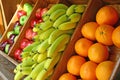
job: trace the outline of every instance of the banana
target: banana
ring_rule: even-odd
[[[14,70],[14,73],[17,73],[20,69],[22,67],[21,63],[19,64],[18,64]]]
[[[25,77],[24,80],[34,80],[32,79],[31,78],[31,77],[29,75]]]
[[[49,70],[53,69],[56,64],[57,64],[61,57],[61,53],[57,53],[54,57],[50,58],[48,58],[44,64],[44,69],[48,71]]]
[[[39,55],[38,53],[37,53],[32,57],[32,58],[36,63]]]
[[[61,47],[65,45],[65,44],[69,42],[70,38],[70,35],[66,34],[63,34],[57,38],[49,48],[47,53],[47,57],[51,57],[50,58],[54,55],[56,54],[54,53],[57,53]]]
[[[45,80],[53,73],[54,69],[52,69],[48,71],[47,72],[44,68],[42,71],[41,70],[36,79],[37,80]]]
[[[58,27],[59,30],[67,30],[74,29],[76,27],[77,23],[73,22],[67,22],[63,23],[60,25]]]
[[[22,64],[22,67],[29,66],[33,65],[35,62],[31,57],[26,58],[23,62],[22,60],[21,66]]]
[[[75,8],[75,12],[78,13],[83,13],[84,12],[86,8],[85,5],[77,5]]]
[[[79,22],[79,21],[81,18],[81,14],[77,13],[74,13],[69,16],[70,22]]]
[[[75,12],[75,7],[78,5],[73,5],[75,4],[72,5],[67,9],[66,14],[67,15],[69,16]]]
[[[66,13],[66,10],[64,9],[59,9],[55,11],[50,15],[50,20],[54,21],[53,22],[59,17]]]
[[[67,6],[63,4],[59,4],[61,3],[57,4],[56,4],[51,7],[47,12],[45,12],[47,13],[42,16],[50,15],[55,11],[59,9],[68,9],[68,6]]]
[[[22,67],[20,70],[20,72],[24,75],[29,75],[31,73],[32,69],[31,67]]]
[[[24,52],[31,52],[32,49],[36,46],[40,44],[40,42],[33,42],[32,44],[28,46],[23,49]]]
[[[24,50],[21,54],[22,59],[27,57],[31,55],[29,53],[31,52],[24,52]]]
[[[73,29],[69,30],[61,30],[57,29],[53,31],[50,35],[48,39],[48,43],[51,44],[61,35],[65,33],[67,34],[71,34],[75,31]]]
[[[57,28],[58,26],[64,22],[65,22],[69,21],[68,16],[65,14],[61,16],[53,23],[53,27]]]
[[[46,59],[47,57],[47,52],[45,52],[40,54],[39,55],[37,61],[39,63]]]
[[[24,76],[20,71],[16,73],[14,77],[14,80],[21,80]]]
[[[64,51],[67,45],[65,45],[61,47],[58,52],[60,52]]]
[[[51,26],[52,28],[53,22],[49,20],[46,21],[41,23],[40,25],[40,29],[42,29],[44,31],[50,28]]]
[[[37,46],[37,51],[40,53],[44,53],[50,45],[49,43],[48,45],[48,39],[46,39],[46,40],[41,43],[41,44]]]
[[[48,29],[39,35],[39,39],[42,41],[46,40],[55,29],[52,27]]]
[[[45,15],[47,16],[43,16],[42,18],[44,22],[48,20],[49,20],[50,15]]]
[[[32,80],[36,80],[35,79],[41,70],[43,70],[43,67],[46,60],[43,61],[37,65],[36,66],[32,71],[28,77],[29,78]]]

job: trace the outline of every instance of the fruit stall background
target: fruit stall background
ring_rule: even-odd
[[[105,4],[106,4],[110,3],[111,5],[116,4],[120,5],[120,1],[119,0],[113,1],[115,0],[95,0],[97,1],[91,0],[44,0],[47,2],[42,4],[42,1],[41,4],[41,5],[38,6],[38,4],[36,2],[40,3],[41,2],[38,0],[17,0],[12,2],[9,0],[1,0],[0,5],[1,3],[1,11],[2,9],[1,13],[2,15],[0,23],[1,21],[2,23],[0,25],[1,35],[3,36],[2,39],[3,40],[7,39],[6,38],[5,36],[6,36],[8,31],[12,30],[14,24],[12,23],[15,23],[16,19],[16,12],[21,8],[18,8],[18,4],[23,5],[23,3],[28,2],[34,3],[36,7],[33,11],[32,14],[36,14],[35,13],[36,10],[39,6],[41,7],[45,7],[49,5],[47,4],[49,4],[53,5],[51,4],[63,3],[69,6],[73,4],[87,4],[88,8],[86,9],[86,13],[84,14],[82,19],[80,23],[79,22],[79,26],[81,26],[85,23],[91,20],[94,20],[94,18],[90,16],[94,16],[97,10]],[[15,50],[15,49],[19,47],[19,44],[22,39],[24,34],[25,34],[25,30],[27,29],[30,24],[29,25],[30,21],[35,17],[32,15],[31,14],[27,22],[22,30],[18,39],[14,44],[12,48],[8,54],[9,55],[7,55],[1,51],[0,52],[0,62],[3,64],[0,64],[0,68],[0,72],[4,74],[2,75],[6,75],[4,76],[11,80],[12,79],[14,75],[13,71],[15,67],[18,63],[18,62],[13,59],[13,54]],[[79,37],[77,37],[80,33],[77,31],[81,29],[78,27],[77,27],[74,34],[73,33],[72,40],[68,46],[64,53],[65,53],[62,58],[63,60],[60,61],[58,65],[52,78],[54,79],[52,80],[54,80],[60,76],[60,75],[66,71],[66,65],[65,65],[69,57],[73,55],[74,53],[73,46],[75,42],[78,38]],[[117,80],[119,77],[120,71],[119,66],[120,68],[120,59],[119,59],[116,64],[116,68],[115,66],[113,73],[111,77],[111,80],[113,79],[113,78]],[[7,4],[10,3],[14,5],[5,5]],[[11,78],[8,74],[8,72],[11,76]],[[69,56],[68,52],[69,53],[71,54]],[[0,78],[3,78],[1,75]],[[5,69],[7,69],[7,71],[4,70]],[[21,2],[22,1],[22,4],[20,4]],[[2,66],[6,66],[7,67],[4,67]],[[3,68],[3,70],[2,71],[1,69]],[[8,64],[10,66],[7,66]],[[63,65],[62,67],[60,66]],[[66,53],[67,51],[68,53]],[[67,55],[67,59],[66,57]],[[61,70],[62,68],[62,72]]]

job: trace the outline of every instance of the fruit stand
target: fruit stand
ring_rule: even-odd
[[[0,40],[0,75],[0,79],[17,80],[23,80],[21,79],[28,80],[62,80],[65,78],[68,80],[72,79],[73,80],[79,80],[83,79],[94,80],[99,79],[103,80],[103,75],[106,79],[113,80],[119,80],[120,70],[120,44],[118,38],[115,37],[120,35],[117,34],[117,30],[120,24],[120,1],[118,0],[61,0],[21,0],[13,14],[11,19],[7,21],[8,25],[6,27]],[[99,10],[105,7],[103,6],[107,6],[106,12],[104,8],[101,13]],[[99,32],[104,30],[105,28],[108,28],[104,31],[108,34],[103,35],[104,32]],[[106,15],[100,14],[103,12],[109,16],[107,17]],[[103,69],[105,75],[100,72]],[[107,67],[102,68],[106,63]],[[86,74],[85,72],[86,71],[85,66],[88,70]],[[95,36],[91,35],[90,34],[94,34]],[[88,27],[86,29],[83,27]],[[101,37],[101,33],[103,36]],[[102,67],[101,69],[100,63]]]

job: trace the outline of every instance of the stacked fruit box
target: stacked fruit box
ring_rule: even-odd
[[[82,27],[85,23],[93,21],[93,22],[96,21],[96,14],[99,9],[105,5],[110,5],[115,7],[116,8],[117,8],[119,14],[119,5],[120,1],[116,0],[118,1],[108,0],[110,1],[106,0],[90,0],[90,3],[89,1],[88,6],[85,13],[84,14],[83,18],[81,19],[80,23],[76,29],[72,37],[72,39],[67,48],[64,52],[63,56],[62,57],[62,58],[58,64],[54,73],[52,77],[52,80],[56,80],[64,73],[68,72],[67,69],[67,63],[71,56],[75,55],[76,54],[75,49],[75,45],[76,41],[83,37],[83,35],[81,33],[81,29]],[[108,80],[116,80],[116,76],[115,75],[119,72],[116,72],[118,69],[120,65],[119,58],[120,56],[119,51],[120,49],[115,47],[113,44],[112,48],[110,48],[111,51],[109,52],[112,52],[114,56],[112,56],[113,62],[114,60],[118,63],[116,63],[112,74],[111,75],[110,79]],[[118,24],[120,25],[119,21],[118,21],[117,25]],[[67,75],[65,76],[62,78],[67,77]],[[74,64],[73,66],[75,67]],[[62,64],[62,68],[61,66]],[[89,80],[91,80],[90,78]]]
[[[34,6],[33,9],[37,3],[37,1],[32,1],[32,0],[23,0],[21,1],[20,5],[17,6],[17,9],[16,12],[14,13],[14,16],[12,17],[11,21],[9,22],[8,27],[4,33],[1,39],[1,41],[0,42],[3,42],[4,43],[4,42],[7,42],[8,43],[8,42],[12,44],[10,44],[10,46],[8,47],[7,55],[12,57],[11,55],[11,50],[12,50],[12,48],[14,48],[14,45],[18,39],[19,40],[20,33],[22,33],[22,30],[24,30],[25,27],[25,22],[24,25],[22,25],[21,26],[19,25],[19,27],[18,27],[18,23],[17,22],[21,20],[18,18],[17,13],[18,13],[18,11],[23,10],[23,6],[25,3],[28,3],[31,4],[32,6]],[[14,32],[15,33],[15,36],[10,38],[10,35]],[[15,27],[17,26],[16,31],[15,31]],[[5,50],[3,50],[6,53],[6,51]],[[12,40],[12,38],[14,39]],[[11,41],[13,42],[11,43]],[[28,17],[29,18],[29,16]],[[16,34],[16,33],[18,33]],[[10,33],[10,34],[9,33]],[[11,39],[11,40],[10,40]],[[9,41],[10,41],[10,42]]]
[[[31,21],[35,18],[36,10],[39,8],[52,7],[53,3],[54,4],[62,3],[70,7],[73,4],[80,4],[84,5],[83,4],[87,6],[84,13],[82,15],[81,19],[78,23],[72,36],[69,43],[63,52],[63,53],[60,60],[56,66],[52,76],[51,79],[52,80],[58,80],[58,79],[63,73],[67,72],[67,62],[72,55],[76,54],[74,48],[75,43],[78,39],[82,37],[81,30],[82,26],[86,23],[90,21],[95,21],[95,16],[97,12],[102,6],[106,5],[106,2],[101,0],[88,0],[90,1],[86,0],[77,1],[71,0],[42,0],[44,1],[40,0],[34,0],[36,1],[28,0],[23,0],[20,6],[24,6],[22,5],[26,2],[29,2],[34,4],[34,7],[32,12],[26,23],[24,25],[20,32],[20,33],[17,40],[16,40],[8,53],[8,57],[9,56],[13,58],[15,50],[20,47],[20,42],[21,42],[25,35],[26,30],[29,28],[30,24]],[[3,36],[1,41],[3,41],[7,39],[7,32],[11,31],[12,29],[13,31],[13,26],[15,22],[17,19],[17,11],[21,9],[20,7],[19,7],[12,19],[9,25],[8,24],[8,28]],[[118,4],[119,1],[111,1],[113,0],[109,1],[108,0],[108,4],[110,2],[110,4]],[[112,48],[111,50],[116,53],[120,52],[118,51],[120,50],[115,47],[114,49]],[[115,74],[116,70],[114,70],[114,72],[111,77],[111,80],[112,80]],[[115,69],[117,69],[119,65],[119,61],[117,64],[116,62],[116,66]],[[28,71],[27,74],[29,74]],[[17,65],[19,64],[14,64]],[[34,66],[36,66],[35,64]],[[44,74],[44,71],[43,72]]]

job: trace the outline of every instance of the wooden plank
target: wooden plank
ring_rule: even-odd
[[[14,80],[14,72],[13,72],[15,67],[16,67],[13,63],[8,60],[9,59],[3,56],[1,50],[0,52],[0,80]]]
[[[15,1],[7,0],[0,0],[0,4],[2,11],[3,18],[5,29],[7,29],[7,25],[8,25],[11,19],[14,14],[14,12],[15,12],[17,8],[17,4],[20,3],[21,0],[13,0]]]

